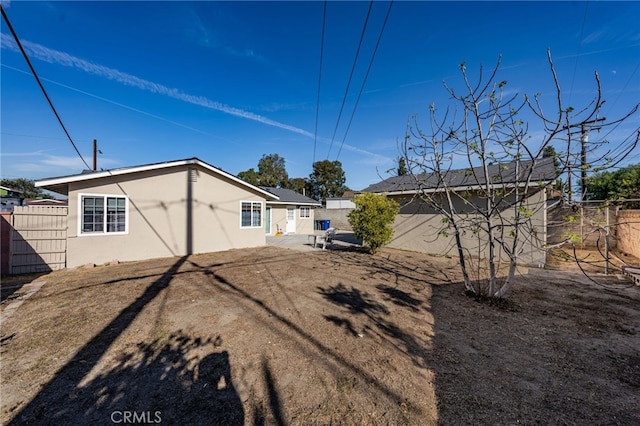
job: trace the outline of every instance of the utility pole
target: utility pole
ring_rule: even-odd
[[[579,124],[580,126],[581,143],[580,166],[580,178],[581,192],[580,201],[585,201],[586,196],[588,163],[587,156],[588,132],[587,125],[592,124],[606,120],[604,117],[586,121]],[[567,178],[568,190],[568,199],[570,205],[573,200],[572,193],[573,195],[572,182],[572,156],[569,154],[569,163],[567,166],[568,174]],[[577,133],[570,130],[578,126],[577,124],[573,125],[564,126],[563,130],[569,130],[569,135]]]
[[[588,167],[587,156],[588,130],[586,124],[592,124],[606,120],[607,119],[603,117],[581,123],[581,201],[585,201],[587,193],[587,169]]]
[[[97,171],[97,151],[98,153],[97,146],[97,141],[95,138],[93,141],[93,171]]]
[[[97,171],[97,155],[103,153],[97,147],[97,141],[95,138],[93,141],[93,171]]]

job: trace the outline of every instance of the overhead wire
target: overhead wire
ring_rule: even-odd
[[[617,97],[616,98],[611,104],[608,104],[607,109],[607,113],[603,115],[605,116],[605,117],[609,115],[613,108],[620,99],[621,97],[625,92],[628,86],[630,85],[631,81],[633,81],[636,74],[640,68],[640,63],[639,61],[636,65],[636,66],[629,77],[629,78],[624,85],[620,90]]]
[[[340,147],[336,156],[336,162],[339,157],[344,144],[350,129],[356,111],[359,104],[360,99],[363,92],[370,72],[385,28],[390,14],[393,3],[393,0],[391,0],[386,14],[370,61],[361,86],[352,112],[342,141]]]
[[[148,116],[189,130],[220,139],[225,140],[219,136],[210,133],[157,115],[121,103],[116,101],[99,96],[65,84],[47,78],[41,77],[41,80],[90,97],[122,108]],[[16,68],[10,66],[2,63],[0,66],[24,74],[30,74],[29,72]],[[58,139],[66,139],[64,138],[55,138]]]
[[[583,41],[584,30],[587,17],[588,7],[589,3],[588,0],[585,4],[585,9],[583,17],[578,46],[571,83],[569,93],[569,103],[571,102],[571,98],[578,66],[578,61],[580,57],[581,53],[581,49]]]
[[[326,22],[327,0],[325,0],[323,10],[323,19],[322,23],[321,40],[320,55],[318,79],[317,102],[315,124],[314,138],[313,161],[312,165],[315,163],[317,142],[317,138],[319,117],[320,98],[321,88],[322,73],[324,50],[325,28]]]
[[[349,89],[355,69],[364,37],[369,19],[371,12],[373,4],[373,0],[371,0],[369,6],[361,35],[356,53],[347,84],[339,113],[331,140],[330,146],[327,155],[327,161],[330,155],[330,154],[340,121],[341,117],[347,97]]]
[[[48,103],[69,141],[80,158],[88,169],[92,169],[91,168],[80,152],[65,126],[61,118],[53,104],[37,73],[26,52],[5,11],[4,7],[0,3],[0,9],[3,17],[14,39],[33,75]]]

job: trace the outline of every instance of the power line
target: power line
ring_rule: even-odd
[[[314,140],[313,161],[313,165],[315,162],[316,155],[317,137],[318,130],[319,112],[320,98],[321,82],[322,72],[323,58],[324,48],[325,28],[326,22],[327,0],[324,1],[322,29],[321,36],[320,58],[317,97],[316,118],[315,123]]]
[[[619,92],[617,97],[616,98],[613,102],[613,103],[608,105],[607,114],[604,115],[609,115],[614,105],[619,101],[621,97],[625,92],[630,83],[634,80],[634,76],[638,71],[640,67],[640,62],[638,62],[635,68],[632,72],[629,78],[622,88]]]
[[[570,87],[569,96],[569,103],[571,102],[571,98],[575,79],[577,70],[579,57],[580,57],[583,40],[584,29],[587,17],[588,7],[589,3],[588,0],[585,4],[585,9],[580,33],[580,37],[574,67],[573,74]]]
[[[349,131],[362,94],[368,78],[369,73],[372,67],[380,42],[389,17],[393,3],[393,0],[391,0],[382,26],[370,61],[357,97],[351,116],[338,152],[336,156],[336,162],[339,157]]]
[[[70,142],[78,155],[89,170],[91,168],[81,154],[66,128],[54,106],[39,77],[34,68],[13,27],[10,22],[3,6],[0,3],[0,9],[3,17],[26,62],[29,67],[41,90],[49,104],[49,105]]]
[[[348,81],[338,117],[334,131],[332,136],[327,158],[328,159],[330,154],[335,137],[341,117],[348,93],[349,89],[355,69],[357,61],[366,30],[373,4],[373,0],[371,0],[369,6],[358,46],[352,67]]]

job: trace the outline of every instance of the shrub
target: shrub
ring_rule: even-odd
[[[375,253],[379,248],[389,243],[393,235],[392,225],[399,210],[399,206],[397,202],[388,198],[384,195],[369,193],[364,193],[355,196],[354,201],[356,208],[348,214],[348,220],[354,231],[355,236],[363,241],[368,246],[371,253]]]

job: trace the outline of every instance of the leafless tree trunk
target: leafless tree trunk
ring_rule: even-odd
[[[421,131],[416,115],[410,118],[401,152],[417,190],[413,202],[424,202],[442,216],[441,235],[448,236],[451,230],[466,289],[474,293],[496,298],[503,297],[515,282],[518,263],[526,245],[536,244],[543,250],[543,242],[539,240],[533,218],[545,207],[544,202],[531,206],[531,196],[555,183],[555,175],[541,180],[536,173],[546,147],[553,146],[561,148],[556,174],[573,173],[577,167],[586,167],[575,163],[575,129],[583,130],[590,123],[598,123],[599,128],[605,126],[599,115],[602,105],[600,82],[596,73],[597,92],[594,100],[582,110],[564,107],[560,85],[549,51],[548,60],[556,92],[556,115],[552,118],[544,113],[539,94],[532,98],[505,94],[506,81],[497,81],[500,59],[486,79],[481,66],[477,84],[471,84],[464,64],[460,66],[465,90],[461,95],[445,84],[455,106],[446,108],[442,117],[434,104],[429,107],[429,133]],[[544,130],[544,137],[533,141],[529,136],[529,126],[521,116],[529,113]],[[607,161],[619,161],[637,145],[637,140],[614,159],[602,154],[588,170],[598,170]],[[475,235],[478,242],[478,259],[474,259],[464,236]],[[617,124],[637,112],[638,104],[629,113],[607,125]],[[500,272],[505,266],[508,272],[501,279]],[[462,204],[461,212],[455,207]]]

